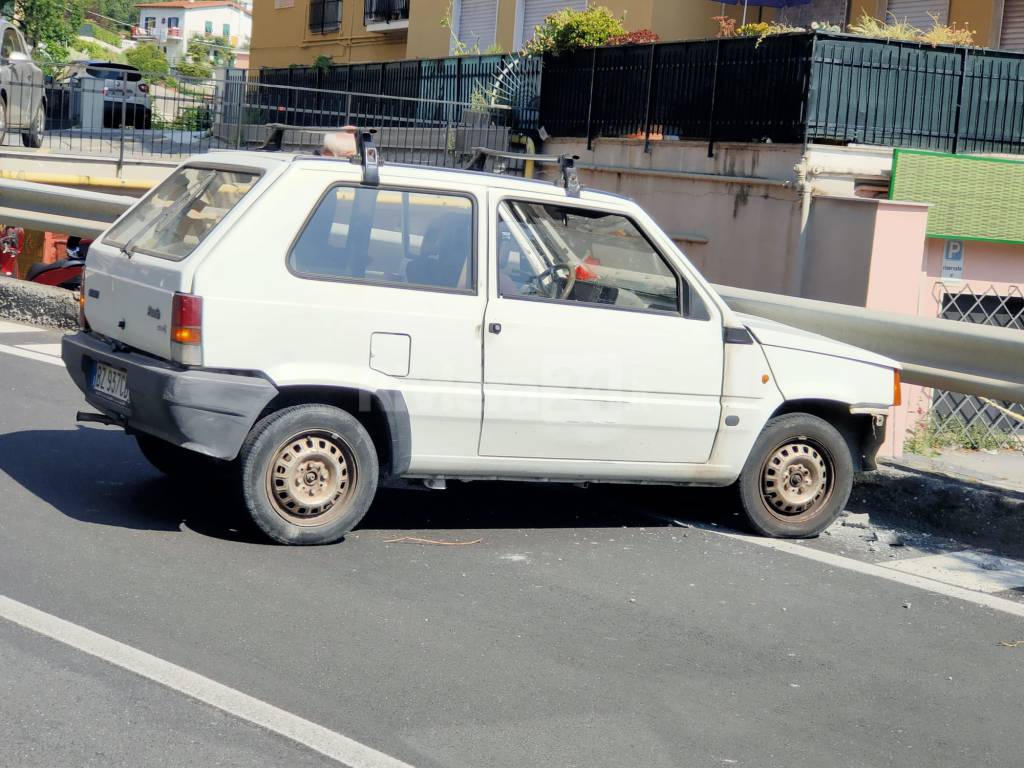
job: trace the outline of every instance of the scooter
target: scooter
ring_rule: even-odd
[[[86,257],[92,239],[83,239],[76,236],[68,237],[66,258],[52,263],[38,263],[31,266],[26,275],[25,280],[41,284],[55,286],[72,290],[80,290],[82,275],[84,270]]]

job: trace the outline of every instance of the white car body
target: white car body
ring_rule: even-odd
[[[881,426],[894,398],[894,361],[835,341],[732,311],[654,221],[634,201],[585,188],[576,198],[552,184],[486,174],[397,165],[380,167],[380,189],[454,191],[472,200],[475,224],[473,281],[469,290],[448,291],[301,277],[289,268],[288,254],[315,207],[332,185],[360,185],[361,166],[331,159],[256,152],[209,153],[190,162],[206,167],[256,169],[262,177],[187,258],[178,262],[136,251],[130,257],[101,237],[92,245],[85,274],[87,293],[84,312],[93,333],[114,348],[134,350],[167,361],[177,357],[167,329],[175,291],[202,296],[201,370],[259,376],[280,392],[307,393],[338,389],[376,398],[402,413],[391,422],[391,479],[511,479],[725,485],[735,482],[766,422],[782,410],[803,410],[822,415],[845,430],[858,468],[871,468]],[[499,206],[504,199],[582,207],[629,217],[705,308],[703,318],[499,295],[495,238]],[[135,429],[148,429],[89,393],[88,381],[78,380],[90,401]],[[226,460],[234,458],[239,446],[185,445]]]

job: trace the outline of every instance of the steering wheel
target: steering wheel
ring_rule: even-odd
[[[547,291],[543,290],[542,285],[543,281],[550,281],[551,286],[556,286],[556,274],[562,270],[566,273],[564,286],[560,292],[554,291],[559,295],[550,295],[549,298],[567,299],[570,294],[576,281],[576,275],[575,268],[569,264],[561,263],[556,263],[542,271],[533,278],[538,287],[547,295]]]

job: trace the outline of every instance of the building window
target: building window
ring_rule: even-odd
[[[167,20],[168,27],[172,29],[176,29],[180,27],[180,22],[178,17],[169,17]]]
[[[228,38],[230,37],[230,24],[222,24],[222,33],[223,37]]]
[[[144,21],[144,25],[145,29],[150,30],[154,29],[156,25],[156,17],[145,17]]]
[[[323,34],[340,30],[341,7],[341,0],[310,0],[309,31],[314,34]]]

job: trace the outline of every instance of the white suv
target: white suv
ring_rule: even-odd
[[[898,364],[872,353],[730,310],[658,226],[634,202],[611,194],[481,173],[395,165],[368,167],[338,159],[263,152],[210,153],[187,162],[116,222],[90,249],[83,294],[84,331],[63,340],[65,366],[96,412],[79,418],[124,426],[156,468],[172,475],[201,473],[241,484],[248,511],[263,530],[279,543],[310,544],[337,541],[360,521],[380,485],[418,482],[441,489],[447,480],[495,479],[725,486],[736,483],[749,523],[767,536],[817,535],[843,510],[855,471],[871,469],[899,383]]]

